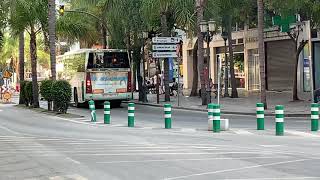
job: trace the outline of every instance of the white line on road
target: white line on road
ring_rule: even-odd
[[[218,180],[298,180],[313,179],[320,179],[320,177],[286,177],[282,178],[276,177],[278,178],[254,178],[238,179],[215,179]]]
[[[180,161],[201,161],[218,160],[241,160],[258,159],[269,159],[286,158],[290,158],[287,156],[270,156],[266,157],[250,157],[232,158],[209,158],[211,157],[206,158],[190,159],[167,159],[155,160],[151,160],[133,161],[113,161],[101,162],[97,162],[95,163],[102,164],[108,164],[125,163],[137,163],[154,162],[163,162]]]
[[[306,161],[311,160],[316,160],[314,159],[297,159],[299,160],[285,161],[277,162],[275,163],[261,164],[250,166],[243,167],[239,168],[235,168],[222,170],[209,172],[194,174],[192,174],[184,176],[173,177],[165,178],[165,180],[170,180],[183,179],[191,177],[201,176],[206,175],[210,175],[214,174],[230,172],[243,170],[247,169],[251,169],[256,168],[265,167],[277,165],[293,163],[298,162]]]
[[[260,146],[269,148],[280,147],[285,146],[283,145],[260,145]]]
[[[245,130],[239,130],[241,129],[237,130],[239,129],[235,130],[231,130],[235,133],[241,135],[252,135],[254,134],[250,132]]]
[[[285,133],[288,133],[294,135],[305,137],[315,137],[319,138],[320,136],[318,135],[313,134],[299,131],[290,130],[286,130]]]
[[[20,133],[15,131],[1,125],[0,124],[0,128],[14,134],[22,134]]]
[[[207,152],[189,153],[190,152],[184,153],[179,152],[175,153],[107,153],[86,153],[72,154],[75,156],[153,156],[158,155],[156,156],[167,155],[220,155],[239,154],[250,154],[269,155],[280,154],[287,155],[291,155],[294,153],[280,152],[262,152],[256,151],[258,152],[219,152],[215,153],[211,152]],[[50,156],[58,156],[54,154],[41,154],[37,152],[36,154],[31,154],[34,156],[45,156],[43,157]],[[18,153],[12,152],[5,152],[8,153],[16,154]]]
[[[76,164],[82,164],[80,162],[73,159],[69,157],[66,158],[66,159]],[[60,152],[60,151],[59,150],[59,152]]]
[[[67,175],[66,177],[71,179],[78,180],[88,180],[88,179],[77,174],[72,174],[74,175]]]

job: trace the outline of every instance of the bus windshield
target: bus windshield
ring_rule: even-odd
[[[104,68],[130,68],[128,54],[127,52],[102,52],[100,53],[89,53],[88,63],[87,65],[87,69]]]

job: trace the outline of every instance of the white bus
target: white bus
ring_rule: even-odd
[[[57,75],[58,79],[63,79],[69,81],[72,87],[73,93],[73,97],[72,99],[77,107],[81,104],[87,102],[92,99],[97,102],[110,101],[112,106],[120,106],[121,102],[132,98],[131,89],[131,74],[128,53],[126,50],[116,50],[106,49],[102,50],[88,49],[82,49],[75,52],[65,54],[57,57]]]

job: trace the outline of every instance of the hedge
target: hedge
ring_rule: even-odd
[[[52,95],[55,108],[54,107],[55,111],[62,113],[66,113],[70,102],[71,101],[72,93],[71,85],[66,81],[64,80],[58,80],[53,83],[52,90]]]

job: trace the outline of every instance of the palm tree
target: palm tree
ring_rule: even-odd
[[[200,27],[201,21],[203,21],[204,7],[204,1],[202,0],[196,0],[196,5],[197,21],[196,25],[197,31],[197,36],[198,42],[197,40],[198,46],[197,56],[198,58],[198,64],[200,71],[201,92],[202,105],[206,105],[207,103],[207,98],[205,86],[206,84],[204,73],[204,40]]]
[[[32,71],[33,103],[33,108],[39,108],[39,96],[37,76],[37,36],[41,31],[41,24],[46,24],[45,22],[47,19],[47,9],[48,9],[46,0],[17,0],[12,2],[10,9],[10,17],[9,22],[11,29],[15,34],[19,34],[26,30],[30,36],[30,55]]]
[[[266,108],[267,108],[266,93],[265,71],[265,57],[264,38],[264,4],[263,0],[257,0],[258,12],[258,34],[259,50],[258,48],[259,54],[260,72],[260,86],[261,94],[260,92],[261,99],[261,103],[264,103],[265,107]]]
[[[24,81],[24,68],[25,70],[24,63],[24,42],[25,44],[24,37],[24,32],[20,32],[19,37],[19,74],[20,90],[21,93],[21,82]],[[19,104],[25,104],[24,100],[25,99],[21,97],[23,96],[19,96]]]
[[[71,2],[72,6],[74,9],[82,14],[88,15],[88,17],[93,18],[97,23],[99,27],[101,27],[100,31],[101,33],[101,43],[104,49],[108,48],[107,47],[107,35],[109,30],[107,18],[107,14],[108,14],[111,9],[112,11],[113,6],[119,2],[120,1],[114,0],[72,0]]]
[[[56,44],[55,46],[56,40],[56,7],[55,0],[48,0],[49,9],[48,14],[48,22],[49,40],[50,53],[51,71],[51,75],[53,80],[57,79],[56,78]]]
[[[143,0],[143,7],[146,21],[148,22],[149,26],[154,27],[160,26],[161,36],[170,36],[170,32],[174,24],[176,23],[183,27],[183,25],[191,24],[194,15],[194,11],[189,9],[192,9],[192,5],[194,4],[194,0]],[[169,73],[169,60],[164,58],[164,74],[165,96],[165,101],[170,101]],[[160,20],[160,22],[156,20]]]

